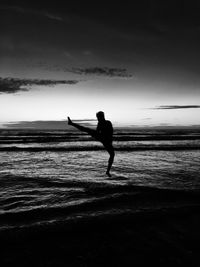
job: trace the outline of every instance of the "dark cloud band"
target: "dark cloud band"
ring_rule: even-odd
[[[133,75],[129,74],[125,68],[118,68],[100,67],[90,67],[88,68],[72,68],[72,69],[68,71],[70,71],[77,74],[84,75],[91,75],[104,76],[114,78],[131,78],[132,76]]]
[[[200,105],[166,105],[166,106],[164,105],[162,106],[160,106],[152,109],[159,110],[164,110],[168,109],[166,110],[173,109],[189,109],[200,108]]]
[[[16,93],[20,91],[27,91],[29,90],[31,86],[35,85],[42,86],[54,86],[58,84],[63,84],[74,85],[78,83],[80,81],[76,80],[54,80],[36,79],[28,79],[10,78],[1,78],[0,76],[0,94],[3,93]]]

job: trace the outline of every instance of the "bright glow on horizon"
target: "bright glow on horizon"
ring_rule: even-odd
[[[28,92],[22,92],[15,95],[7,94],[0,96],[0,104],[2,112],[0,118],[0,123],[23,121],[34,121],[41,120],[52,121],[65,120],[69,116],[73,119],[96,119],[96,111],[103,110],[107,118],[117,125],[136,125],[140,126],[145,125],[193,125],[198,124],[198,119],[200,116],[200,109],[186,109],[168,110],[150,109],[160,105],[168,105],[170,101],[165,99],[143,98],[144,91],[140,95],[137,89],[137,94],[133,92],[132,96],[124,90],[124,94],[117,92],[112,88],[107,92],[105,88],[100,88],[100,90],[93,90],[93,83],[91,88],[89,84],[84,83],[83,85],[62,85],[51,87],[35,87]],[[183,105],[183,100],[181,99],[180,103],[174,102],[177,104]],[[170,104],[173,105],[172,101]]]

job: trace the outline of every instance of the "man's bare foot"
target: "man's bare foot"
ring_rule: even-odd
[[[72,122],[69,116],[68,118],[68,125],[72,125]]]
[[[106,175],[109,177],[111,177],[110,171],[109,173],[107,170]]]

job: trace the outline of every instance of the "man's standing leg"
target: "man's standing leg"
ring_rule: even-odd
[[[112,166],[114,160],[115,154],[114,149],[112,145],[113,144],[106,145],[108,144],[104,144],[105,149],[106,149],[110,156],[108,161],[108,165],[106,173],[109,177],[111,177],[110,170]]]

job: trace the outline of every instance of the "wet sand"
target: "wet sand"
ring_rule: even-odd
[[[36,226],[20,229],[5,230],[0,233],[1,241],[1,266],[148,266],[152,263],[152,266],[200,266],[199,252],[200,234],[200,210],[199,201],[192,205],[175,208],[168,208],[160,210],[139,212],[134,214],[130,214],[126,213],[122,214],[97,216],[73,221],[45,226]]]

